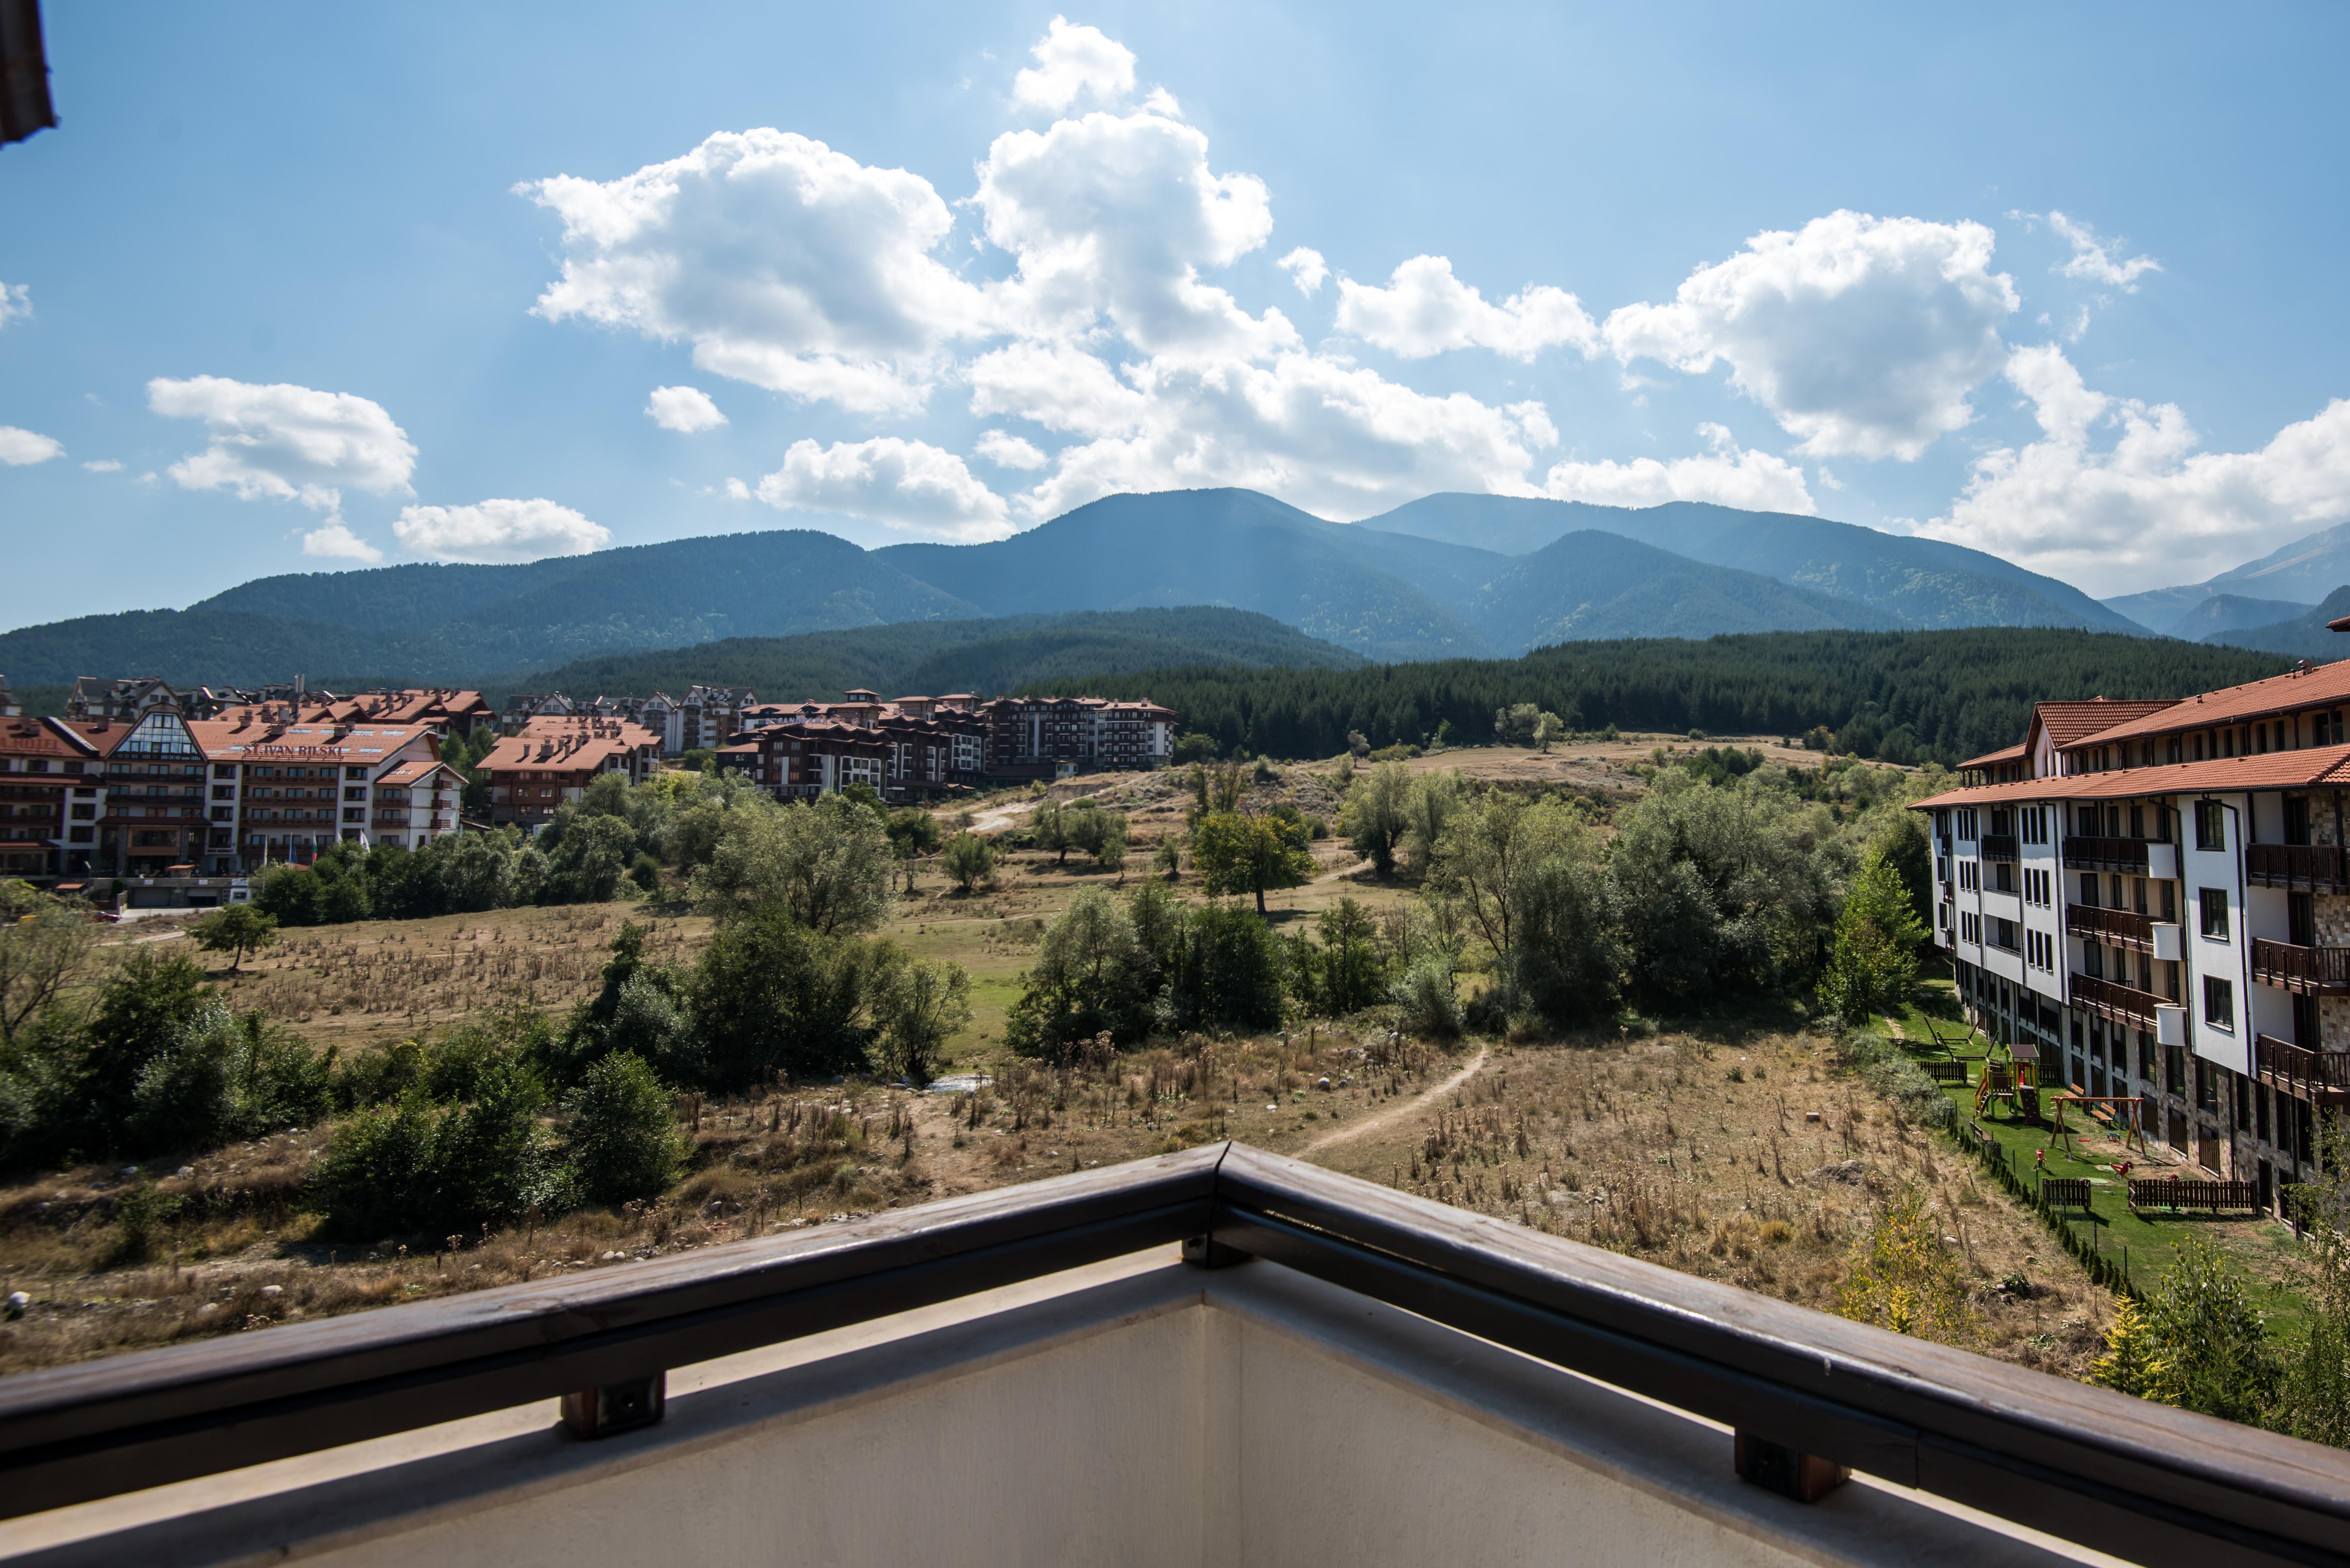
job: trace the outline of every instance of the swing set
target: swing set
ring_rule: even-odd
[[[2073,1140],[2073,1131],[2065,1116],[2066,1105],[2085,1106],[2084,1116],[2093,1118],[2095,1114],[2085,1107],[2099,1106],[2128,1107],[2128,1130],[2125,1138],[2125,1147],[2135,1147],[2142,1156],[2149,1153],[2143,1127],[2143,1098],[2137,1096],[2096,1096],[2066,1092],[2050,1096],[2049,1104],[2053,1114],[2048,1147],[2063,1147],[2065,1152],[2078,1158],[2084,1158]]]

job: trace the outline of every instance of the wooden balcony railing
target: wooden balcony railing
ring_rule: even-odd
[[[2014,863],[2020,857],[2019,842],[2015,835],[1985,833],[1980,839],[1980,856],[1984,861]]]
[[[2350,949],[2298,945],[2267,939],[2255,939],[2252,943],[2251,977],[2256,981],[2308,995],[2350,994]]]
[[[2156,1025],[2158,1006],[2177,1004],[2161,996],[2116,982],[2075,972],[2070,976],[2070,996],[2074,1004],[2095,1010],[2111,1020],[2119,1019],[2135,1026],[2152,1030]]]
[[[2350,866],[2346,866],[2343,848],[2332,846],[2253,844],[2245,847],[2246,878],[2255,885],[2314,891],[2350,891]]]
[[[2066,836],[2062,851],[2068,868],[2097,869],[2143,875],[2147,874],[2149,840],[2121,837]]]
[[[2067,907],[2065,919],[2067,931],[2095,940],[2144,950],[2152,950],[2154,920],[2150,917],[2122,909],[2072,905]]]
[[[2256,1035],[2254,1057],[2255,1075],[2273,1086],[2321,1104],[2350,1104],[2350,1051],[2324,1051],[2303,1047],[2264,1033]]]
[[[1313,1282],[1330,1304],[1289,1311],[1357,1312],[1346,1292],[1749,1434],[1752,1440],[1945,1499],[2139,1563],[2335,1562],[2350,1525],[2350,1455],[1844,1320],[1228,1143],[870,1216],[857,1221],[332,1320],[320,1319],[0,1378],[0,1517],[16,1518],[500,1410],[596,1391],[659,1388],[665,1372],[1174,1243],[1207,1275],[1258,1259]],[[470,1463],[504,1467],[500,1483],[530,1485],[536,1460],[489,1447]],[[144,1524],[148,1556],[177,1537]],[[650,1440],[620,1436],[618,1461]],[[72,1553],[95,1562],[110,1542]]]

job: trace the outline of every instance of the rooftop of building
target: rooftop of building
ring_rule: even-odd
[[[2021,742],[1964,761],[1958,765],[1961,771],[1980,770],[2024,760],[2029,754],[2027,744]]]
[[[2057,800],[2118,800],[2180,794],[2208,794],[2295,788],[2350,786],[2350,745],[2336,745],[2204,761],[2062,775],[1962,788],[1913,803],[1912,809],[2033,803]]]
[[[192,721],[187,727],[199,750],[209,759],[226,761],[247,760],[296,753],[339,756],[355,763],[389,756],[421,742],[429,744],[435,737],[435,727],[427,723],[348,722],[316,720],[291,723],[271,722],[247,712],[235,718]]]
[[[2156,714],[2177,705],[2176,699],[2115,700],[2099,696],[2085,700],[2050,701],[2034,703],[2033,723],[2061,750],[2118,726]]]
[[[2078,742],[2102,742],[2244,722],[2313,707],[2335,705],[2350,699],[2350,659],[2300,669],[2259,680],[2189,697],[2078,737]]]

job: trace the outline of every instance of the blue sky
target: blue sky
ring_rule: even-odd
[[[820,525],[865,542],[993,537],[1114,489],[1247,483],[1331,517],[1361,518],[1431,489],[1485,489],[1642,504],[1679,497],[1794,509],[1975,544],[2108,594],[2197,578],[2350,515],[2350,405],[2339,283],[2345,151],[2328,112],[2349,21],[2338,8],[1975,7],[1964,18],[1850,8],[1281,5],[1225,6],[47,7],[58,129],[0,153],[0,533],[13,566],[5,623],[189,602],[254,576],[420,559],[499,559],[719,532]]]

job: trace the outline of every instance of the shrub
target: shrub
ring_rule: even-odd
[[[441,1113],[420,1090],[411,1088],[390,1106],[364,1107],[342,1122],[314,1170],[313,1189],[329,1226],[348,1237],[376,1237],[432,1228],[432,1147]]]
[[[2268,1345],[2263,1317],[2251,1304],[2243,1277],[2215,1246],[2190,1235],[2180,1243],[2176,1262],[2166,1271],[2147,1303],[2147,1331],[2158,1354],[2146,1393],[2164,1402],[2246,1424],[2262,1425],[2270,1417],[2278,1386],[2278,1367]]]
[[[1446,1040],[1456,1038],[1462,1033],[1464,1019],[1449,959],[1431,951],[1418,958],[1391,983],[1391,997],[1399,1008],[1401,1028],[1419,1037]]]
[[[1882,1036],[1852,1030],[1838,1039],[1837,1053],[1842,1065],[1860,1073],[1872,1090],[1896,1101],[1907,1115],[1928,1126],[1946,1128],[1956,1125],[1960,1112],[1948,1095],[1898,1044]]]
[[[674,1180],[685,1156],[684,1141],[677,1127],[671,1096],[649,1062],[629,1051],[616,1051],[592,1064],[571,1098],[564,1152],[585,1196],[594,1203],[617,1204],[658,1197]]]
[[[964,831],[957,834],[946,846],[943,855],[944,868],[949,877],[966,893],[993,879],[997,861],[995,847],[989,839],[973,832]]]
[[[1974,1318],[1958,1257],[1942,1244],[1939,1228],[1927,1210],[1924,1188],[1905,1183],[1849,1260],[1846,1278],[1838,1289],[1837,1314],[1924,1338],[1957,1345],[1971,1331]]]

